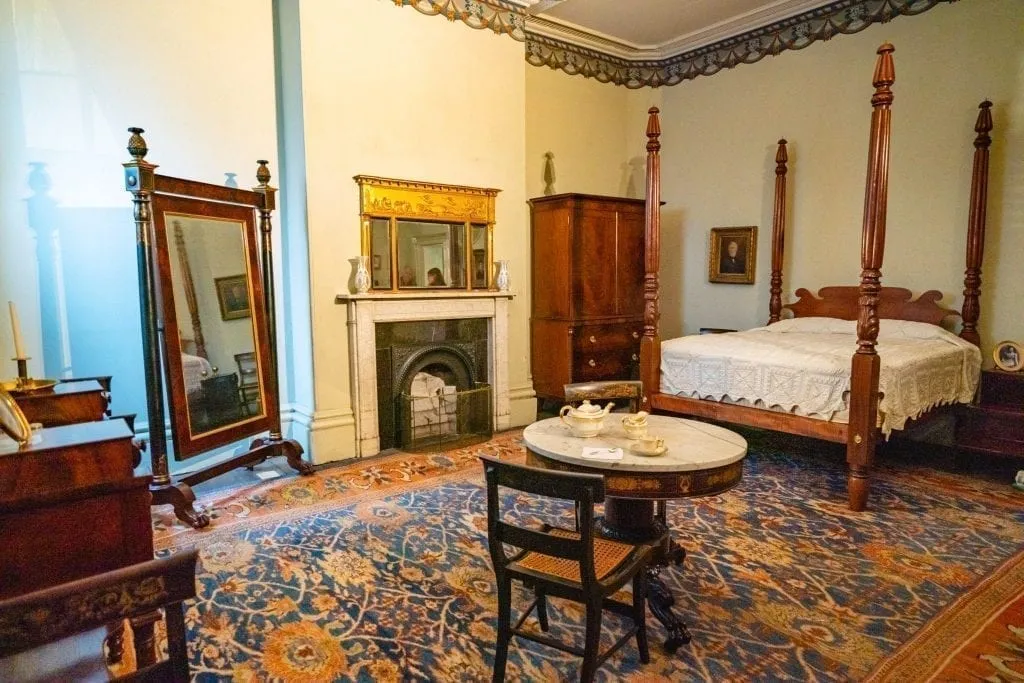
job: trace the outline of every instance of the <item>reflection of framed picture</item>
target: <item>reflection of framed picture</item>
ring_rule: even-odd
[[[487,283],[486,260],[486,249],[473,249],[473,287],[486,287]]]
[[[249,291],[246,276],[242,275],[215,278],[215,285],[221,313],[223,320],[231,320],[251,317],[251,311],[249,297]]]
[[[709,258],[709,282],[721,283],[750,284],[754,282],[756,255],[757,231],[756,225],[747,227],[732,227],[712,228],[710,237]]]
[[[993,352],[993,356],[996,366],[1000,369],[1010,372],[1018,372],[1024,369],[1024,348],[1022,345],[1012,341],[1003,341],[996,345]]]
[[[381,255],[377,254],[373,255],[372,266],[373,270],[380,270],[382,262]]]

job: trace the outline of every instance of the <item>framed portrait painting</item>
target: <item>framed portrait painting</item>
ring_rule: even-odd
[[[249,318],[251,313],[248,284],[245,274],[216,278],[215,283],[220,310],[223,320],[231,320]]]
[[[1008,372],[1019,372],[1024,370],[1024,349],[1021,344],[1011,341],[1004,341],[997,344],[993,351],[993,358],[997,367],[1002,370]]]
[[[709,283],[753,284],[755,275],[757,236],[757,226],[746,227],[720,227],[711,229],[709,252]]]

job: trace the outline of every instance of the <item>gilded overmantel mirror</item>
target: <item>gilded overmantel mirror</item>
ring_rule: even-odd
[[[485,290],[493,288],[493,233],[495,218],[495,198],[500,190],[363,176],[355,176],[360,189],[362,255],[366,258],[373,290],[393,292],[428,289],[455,290]]]

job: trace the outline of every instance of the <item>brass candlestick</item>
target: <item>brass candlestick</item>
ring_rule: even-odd
[[[13,358],[17,364],[17,382],[19,387],[26,385],[29,379],[28,372],[28,363],[29,357],[23,358]]]

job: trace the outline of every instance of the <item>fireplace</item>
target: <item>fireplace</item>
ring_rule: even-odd
[[[408,410],[436,411],[432,422],[421,416],[421,426],[430,421],[435,431],[465,427],[443,411],[452,408],[452,395],[471,402],[474,415],[483,412],[488,431],[509,429],[511,421],[508,379],[508,305],[512,295],[507,292],[474,291],[456,292],[372,292],[364,294],[345,294],[337,296],[337,303],[346,305],[349,328],[350,377],[357,438],[357,456],[368,456],[398,445],[401,432],[396,426],[415,423],[415,416],[400,416],[401,396],[409,397]],[[434,379],[423,379],[432,395],[415,396],[411,393],[417,373]],[[415,402],[423,398],[435,400]]]
[[[379,442],[381,450],[396,447],[410,450],[467,443],[488,438],[492,430],[491,423],[488,358],[488,320],[483,318],[380,323],[375,324]]]

